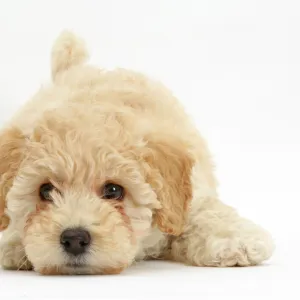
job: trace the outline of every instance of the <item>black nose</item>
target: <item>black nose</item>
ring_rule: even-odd
[[[75,228],[77,229],[68,229],[64,231],[61,235],[60,240],[60,242],[66,252],[76,256],[77,255],[83,254],[87,249],[90,244],[91,240],[91,238],[89,232],[80,228]]]

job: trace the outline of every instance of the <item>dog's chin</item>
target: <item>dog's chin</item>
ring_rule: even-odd
[[[118,274],[122,272],[125,268],[125,265],[124,267],[104,268],[95,266],[91,266],[83,264],[73,264],[67,263],[69,264],[61,265],[49,266],[43,267],[39,269],[36,269],[40,274],[45,275],[109,275]]]

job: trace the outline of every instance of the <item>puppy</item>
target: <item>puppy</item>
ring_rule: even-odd
[[[88,57],[83,41],[72,33],[65,31],[57,38],[52,50],[52,84],[38,91],[34,97],[22,107],[2,130],[0,137],[0,206],[2,237],[0,247],[0,263],[4,269],[33,269],[42,274],[118,274],[137,260],[156,259],[168,259],[196,266],[210,266],[223,267],[256,265],[270,257],[274,247],[270,235],[256,224],[239,216],[234,209],[219,201],[210,154],[205,142],[176,98],[162,85],[138,73],[121,69],[107,71],[85,64]]]

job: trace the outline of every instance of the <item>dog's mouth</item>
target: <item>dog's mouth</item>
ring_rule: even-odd
[[[69,256],[68,258],[62,266],[63,267],[70,270],[72,269],[75,270],[85,269],[89,267],[88,263],[87,262],[86,258],[84,255],[80,255],[75,257],[71,257]]]
[[[61,266],[61,272],[62,274],[73,275],[84,275],[93,274],[90,266],[85,263],[71,262],[69,263],[67,263]]]
[[[65,266],[69,268],[73,268],[77,269],[75,268],[80,268],[87,267],[87,265],[82,263],[67,263]]]
[[[38,269],[39,272],[44,275],[84,275],[93,274],[91,267],[86,264],[80,263],[66,263],[64,264],[51,266],[51,265]]]
[[[67,263],[60,265],[49,266],[39,269],[39,272],[44,275],[113,275],[121,273],[126,267],[126,265],[119,267],[103,267],[90,265],[85,263],[71,262],[67,262]]]

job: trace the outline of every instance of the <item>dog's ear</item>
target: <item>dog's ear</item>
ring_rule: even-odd
[[[9,223],[9,219],[7,215],[5,215],[6,201],[6,196],[13,183],[13,181],[17,173],[20,164],[24,155],[24,143],[25,139],[19,129],[12,128],[8,128],[3,130],[0,134],[0,231],[5,230]]]
[[[51,59],[52,77],[54,81],[57,75],[73,66],[83,64],[88,58],[88,54],[83,40],[71,32],[66,30],[59,35],[53,45],[51,55]]]
[[[158,134],[150,137],[148,142],[147,153],[144,157],[147,167],[148,176],[147,180],[154,189],[161,206],[162,207],[155,212],[154,221],[161,231],[174,235],[180,235],[183,230],[192,197],[191,173],[194,161],[187,149],[189,147],[182,141],[178,141],[178,139],[166,136],[163,137]]]

